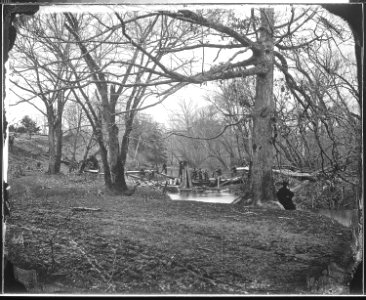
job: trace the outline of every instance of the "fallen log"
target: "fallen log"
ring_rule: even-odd
[[[101,208],[96,208],[80,207],[71,207],[71,210],[74,211],[101,211]]]
[[[155,170],[151,169],[143,169],[141,170],[134,170],[126,171],[125,173],[129,175],[130,174],[136,174],[151,173],[155,172],[153,173],[159,173]]]
[[[279,169],[281,170],[276,169],[272,169],[273,173],[279,174],[288,177],[295,177],[303,179],[307,179],[312,181],[316,181],[317,179],[317,177],[310,173],[297,172],[285,169]]]
[[[238,184],[242,183],[242,177],[233,177],[235,178],[230,178],[226,180],[226,181],[221,184],[221,186],[224,186],[230,184]]]
[[[84,172],[89,173],[95,174],[99,174],[99,170],[89,169],[85,169]]]

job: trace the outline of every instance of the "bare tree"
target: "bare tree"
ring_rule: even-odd
[[[194,167],[198,167],[204,164],[209,155],[204,140],[192,139],[191,137],[201,136],[198,131],[200,129],[196,126],[197,122],[197,114],[198,110],[196,105],[191,101],[184,101],[179,105],[179,109],[175,110],[174,114],[170,116],[170,122],[169,126],[171,129],[168,133],[169,139],[173,140],[172,146],[170,150],[179,162],[182,160],[187,161],[189,166]]]
[[[64,149],[65,155],[71,155],[69,159],[76,167],[78,159],[79,161],[81,157],[77,157],[78,150],[82,147],[87,148],[84,149],[84,153],[88,154],[89,150],[87,151],[85,150],[90,148],[92,144],[90,138],[93,134],[88,121],[81,107],[78,103],[73,100],[68,102],[65,109],[64,118],[65,128],[64,132],[64,136],[71,142],[71,146],[68,154],[65,152],[69,149]]]
[[[45,22],[37,17],[30,20],[26,23],[19,26],[18,39],[14,46],[15,53],[12,54],[12,77],[11,81],[13,85],[12,92],[20,99],[12,105],[27,102],[47,117],[48,123],[49,151],[49,166],[48,173],[53,174],[60,172],[60,167],[62,152],[62,118],[65,104],[69,97],[70,91],[63,90],[63,79],[67,79],[71,77],[71,72],[66,63],[58,58],[62,55],[69,56],[70,48],[69,44],[63,45],[56,45],[49,40],[43,37],[44,28],[54,33],[56,37],[64,34],[63,22],[57,15],[53,14]],[[40,100],[44,103],[44,109],[35,103]]]
[[[275,24],[273,8],[260,8],[258,16],[253,8],[244,23],[235,24],[226,11],[194,11],[183,10],[176,12],[170,12],[164,11],[159,13],[171,18],[210,29],[222,37],[222,42],[216,43],[210,42],[187,43],[175,49],[161,49],[162,52],[175,54],[186,50],[211,48],[216,49],[219,55],[222,49],[237,49],[229,59],[210,67],[207,71],[202,68],[201,72],[195,73],[185,69],[178,73],[165,65],[157,62],[158,68],[173,82],[180,82],[184,84],[199,84],[207,81],[224,80],[241,77],[256,76],[256,88],[254,108],[252,113],[253,121],[253,143],[252,147],[253,163],[251,180],[253,199],[255,204],[260,206],[264,202],[275,199],[272,175],[273,153],[273,133],[272,129],[274,120],[273,82],[273,74],[275,55],[284,58],[279,53],[275,51],[274,47],[281,51],[289,51],[307,46],[315,41],[323,40],[322,32],[325,31],[319,25],[316,29],[316,34],[305,40],[294,39],[301,30],[306,30],[306,24],[317,15],[317,9],[313,7],[304,9],[292,7],[290,14],[283,16],[287,20],[279,25]]]
[[[124,192],[128,189],[125,181],[124,172],[128,152],[130,135],[133,127],[133,121],[138,111],[145,108],[141,106],[148,95],[155,94],[162,95],[155,89],[150,88],[161,74],[155,71],[157,64],[162,57],[162,53],[152,60],[148,53],[155,51],[159,48],[166,47],[177,42],[161,40],[157,38],[168,24],[162,20],[157,16],[150,20],[145,19],[139,22],[135,13],[116,13],[106,16],[92,15],[86,15],[76,16],[69,13],[64,14],[67,21],[66,27],[73,36],[73,40],[79,48],[88,70],[88,76],[83,78],[74,71],[77,79],[78,93],[74,90],[74,95],[85,110],[92,125],[101,150],[105,176],[105,181],[108,188]],[[136,44],[127,33],[127,28],[133,32],[133,36],[139,38]],[[122,115],[123,126],[118,127],[117,120],[118,115]],[[85,91],[86,87],[93,90],[93,96],[88,95]],[[122,140],[119,145],[119,130],[123,130]],[[100,29],[96,31],[90,29],[91,24]]]

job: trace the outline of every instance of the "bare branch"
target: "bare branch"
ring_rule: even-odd
[[[174,49],[168,48],[162,48],[160,51],[165,54],[166,53],[171,53],[189,50],[205,47],[206,48],[225,49],[232,49],[239,48],[243,48],[244,46],[240,44],[214,44],[204,43],[206,44],[199,43],[201,44],[186,46],[179,48],[172,48]]]
[[[242,120],[241,118],[238,122],[233,123],[225,125],[222,131],[218,134],[212,137],[207,138],[201,137],[195,137],[186,135],[182,133],[176,132],[171,132],[164,138],[168,138],[173,135],[182,137],[194,140],[204,140],[208,141],[209,140],[213,140],[218,138],[223,135],[228,128],[238,125]]]
[[[170,17],[189,22],[202,25],[216,30],[217,31],[228,35],[232,37],[244,46],[250,48],[255,54],[261,49],[259,45],[231,28],[230,28],[219,23],[210,22],[209,20],[191,11],[185,10],[181,10],[177,13],[173,13],[164,11],[159,12]]]

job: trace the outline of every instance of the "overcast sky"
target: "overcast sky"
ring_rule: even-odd
[[[144,113],[151,114],[156,121],[167,124],[169,117],[175,110],[179,109],[179,104],[184,100],[188,101],[192,100],[196,103],[198,108],[209,104],[203,98],[212,91],[213,83],[206,86],[190,85],[180,90],[165,100],[163,103],[144,111]],[[29,115],[39,123],[44,121],[42,114],[29,104],[24,104],[8,107],[9,102],[15,101],[15,97],[8,98],[5,104],[7,108],[7,118],[9,123],[12,124],[19,122],[24,115]],[[216,54],[216,50],[212,50],[206,47],[205,54],[205,69],[209,68]],[[136,4],[143,3],[184,3],[190,1],[158,1],[153,0],[148,2],[140,0],[141,1],[135,1]],[[230,55],[230,51],[234,52],[238,50],[227,50],[227,55],[223,50],[223,55],[215,63],[223,61]],[[43,6],[38,13],[44,13],[55,9],[55,6]],[[77,5],[79,6],[72,6],[72,11],[75,12],[78,10],[85,10],[89,6]],[[70,10],[71,5],[64,5],[62,6],[57,6],[58,11]],[[224,5],[223,8],[237,8],[238,11],[245,6],[238,5]],[[147,105],[155,102],[159,99],[153,98],[147,99],[144,105]],[[99,11],[106,9],[106,6],[94,6],[92,10]],[[141,6],[138,8],[156,9],[156,6]],[[136,9],[137,5],[129,5],[124,7],[131,9]],[[7,84],[7,95],[11,96],[9,89],[10,84]],[[232,3],[243,3],[243,1],[229,1]],[[44,109],[42,101],[38,101],[41,108]],[[220,1],[208,1],[211,3],[220,3]],[[172,5],[171,8],[177,8],[177,6]],[[317,3],[317,1],[311,1],[311,3]],[[248,10],[247,4],[244,9]],[[258,1],[258,3],[262,3],[265,1]],[[297,1],[303,3],[307,1]],[[198,55],[201,50],[197,50]],[[198,8],[195,4],[194,9]],[[201,6],[207,8],[207,5]],[[335,2],[343,2],[341,1],[332,1]],[[292,3],[296,3],[296,1],[292,1]],[[210,5],[211,9],[214,6]]]

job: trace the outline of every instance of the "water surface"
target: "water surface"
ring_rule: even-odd
[[[168,193],[168,194],[172,200],[183,201],[197,201],[213,203],[224,203],[229,204],[233,202],[238,196],[228,192],[221,192],[215,191],[213,192],[188,192],[172,193]]]

